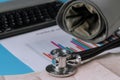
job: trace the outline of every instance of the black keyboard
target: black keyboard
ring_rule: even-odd
[[[54,1],[56,2],[52,2],[43,4],[30,7],[19,9],[13,11],[3,12],[5,13],[0,13],[0,39],[6,38],[12,36],[28,32],[35,30],[36,30],[52,26],[56,24],[55,18],[56,18],[57,13],[62,5],[62,3],[58,2]]]

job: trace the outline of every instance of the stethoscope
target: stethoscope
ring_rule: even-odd
[[[98,42],[104,40],[105,40],[106,37],[104,36],[110,36],[112,32],[113,33],[118,37],[117,39],[110,41],[102,46],[94,48],[79,52],[71,52],[67,50],[63,49],[56,49],[51,51],[51,55],[53,56],[52,63],[52,64],[47,66],[46,69],[47,72],[51,75],[57,77],[65,77],[70,76],[76,73],[77,71],[78,66],[94,59],[100,55],[103,52],[110,49],[115,48],[120,46],[120,29],[118,29],[118,26],[113,26],[109,22],[109,21],[113,22],[117,22],[115,20],[110,17],[116,16],[116,11],[117,13],[119,12],[120,14],[120,11],[116,10],[116,7],[112,5],[110,5],[111,3],[111,1],[117,5],[120,1],[118,0],[116,0],[116,2],[112,0],[110,0],[110,4],[108,0],[109,6],[106,2],[107,6],[100,6],[102,3],[98,1],[93,0],[93,2],[92,2],[88,0],[72,0],[63,5],[63,6],[60,10],[57,17],[57,22],[60,27],[66,32],[73,35],[78,38],[82,38],[84,40],[90,39],[88,41],[90,40],[91,43],[91,41]],[[106,14],[106,8],[110,9],[108,7],[113,7],[108,11],[114,11],[115,15],[112,14],[112,15],[108,13],[110,15],[105,16],[104,14]],[[99,6],[99,9],[97,9],[96,5],[100,5]],[[101,12],[97,11],[101,8]],[[91,28],[91,26],[94,27],[96,28]],[[106,7],[105,9],[102,8]],[[118,16],[120,15],[119,13]],[[95,1],[95,5],[94,3]],[[118,23],[116,24],[118,25]],[[77,24],[77,28],[76,26]],[[119,7],[119,4],[118,5]],[[82,11],[79,11],[80,10]],[[108,26],[109,25],[111,26]]]
[[[110,42],[111,43],[108,43],[103,46],[95,48],[80,52],[75,52],[71,53],[71,52],[64,49],[56,49],[51,51],[51,55],[53,56],[52,63],[52,64],[47,66],[46,69],[46,70],[49,74],[50,75],[56,77],[67,77],[72,75],[76,73],[77,71],[77,69],[80,65],[90,61],[98,57],[101,53],[105,51],[113,48],[118,47],[120,46],[120,38],[119,38],[115,40]]]

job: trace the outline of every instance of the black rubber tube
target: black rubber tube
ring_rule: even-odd
[[[79,52],[77,52],[77,54],[79,54],[80,55],[82,60],[86,60],[96,56],[105,51],[110,49],[115,48],[120,46],[120,38],[117,39],[106,44],[100,47],[93,48],[85,51]],[[75,53],[75,54],[76,54],[76,53]]]

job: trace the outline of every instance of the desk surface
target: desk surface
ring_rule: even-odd
[[[23,79],[21,80],[120,80],[120,66],[119,68],[120,64],[120,55],[119,53],[117,54],[111,54],[104,56],[100,57],[100,58],[90,62],[90,63],[85,64],[79,67],[78,72],[74,75],[70,77],[64,78],[56,78],[49,75],[48,75],[46,71],[39,72],[28,74],[23,75],[11,76],[5,76],[4,79],[3,78],[2,76],[0,80],[19,80]]]

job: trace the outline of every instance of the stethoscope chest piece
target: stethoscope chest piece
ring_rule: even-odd
[[[76,73],[77,69],[77,67],[72,65],[68,64],[68,60],[70,57],[70,52],[66,50],[60,49],[56,49],[52,51],[51,54],[54,58],[52,60],[52,64],[47,66],[46,69],[46,70],[49,74],[50,75],[54,76],[55,77],[67,77],[72,75]]]
[[[50,66],[47,66],[46,70],[49,74],[50,75],[56,77],[62,77],[60,78],[64,77],[67,77],[75,74],[77,70],[76,67],[71,66],[67,66],[64,68],[59,68],[52,65],[48,65]]]

